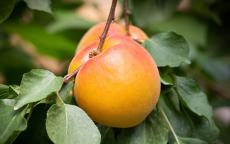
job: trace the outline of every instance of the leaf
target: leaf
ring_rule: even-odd
[[[161,33],[152,37],[151,39],[147,40],[144,42],[144,46],[149,52],[152,56],[156,62],[158,67],[163,67],[167,66],[172,67],[177,67],[184,63],[188,64],[190,63],[189,56],[189,48],[187,43],[185,39],[181,36],[173,32],[164,32],[166,33]]]
[[[69,82],[65,85],[64,85],[59,94],[60,94],[61,97],[64,102],[64,103],[69,104],[74,104],[75,102],[73,95],[73,90],[74,82],[72,81],[70,82]]]
[[[208,102],[206,95],[202,92],[196,84],[195,81],[190,78],[180,77],[177,76],[176,79],[176,88],[178,93],[180,97],[183,101],[186,106],[189,107],[190,110],[200,116],[203,116],[206,117],[211,123],[212,119],[212,109]]]
[[[162,68],[158,69],[160,70],[161,83],[164,85],[174,85],[175,82],[173,81],[175,81],[174,78],[173,74],[169,71],[171,69],[165,68],[167,69]]]
[[[25,130],[27,126],[27,123],[24,117],[27,108],[21,109],[16,111],[14,110],[14,106],[15,100],[11,99],[2,99],[4,100],[0,100],[0,119],[1,123],[0,128],[0,142],[1,144],[6,143],[9,139],[9,138],[18,133],[21,131]]]
[[[45,125],[46,119],[46,114],[48,110],[49,106],[46,104],[40,104],[36,106],[35,105],[32,111],[33,111],[31,117],[29,118],[28,125],[27,129],[21,133],[20,134],[14,142],[14,144],[52,144],[52,143],[47,134]]]
[[[77,14],[71,11],[57,11],[56,13],[55,11],[54,17],[56,20],[47,27],[49,32],[57,32],[64,31],[64,30],[76,28],[81,29],[87,29],[91,27],[94,23],[86,20],[76,15]]]
[[[97,125],[99,130],[100,130],[101,138],[101,144],[117,144],[116,138],[115,135],[115,130],[114,128],[100,125]]]
[[[208,144],[208,143],[202,140],[195,138],[187,138],[189,137],[183,138],[185,137],[180,137],[179,141],[180,139],[180,144]],[[177,144],[176,142],[175,144]]]
[[[11,85],[9,86],[1,84],[0,85],[0,99],[7,99],[5,98],[9,99],[17,97],[19,93],[19,86],[15,85]]]
[[[160,112],[159,110],[154,110],[143,123],[134,128],[127,129],[123,129],[120,136],[118,136],[118,140],[120,140],[120,144],[166,144],[168,141],[168,136],[169,128],[163,116]]]
[[[0,85],[0,99],[4,99],[8,97],[9,95],[9,86],[1,84]]]
[[[175,87],[171,91],[167,92],[163,92],[161,96],[160,95],[159,106],[163,110],[168,121],[171,126],[171,132],[174,131],[173,135],[173,139],[177,139],[178,142],[181,136],[182,137],[187,137],[200,139],[209,143],[213,143],[217,138],[218,134],[218,130],[215,125],[212,119],[210,124],[209,120],[203,116],[199,116],[195,113],[191,111],[189,107],[186,106],[186,102],[183,101],[181,97],[178,93]],[[178,105],[178,102],[174,103],[174,99],[179,99],[179,109],[175,106]],[[199,101],[199,97],[197,100],[193,95],[194,102],[195,100]],[[179,97],[177,98],[171,98],[173,97]],[[202,105],[206,105],[205,103]],[[208,106],[203,106],[206,107]]]
[[[51,6],[51,1],[49,0],[24,0],[27,4],[29,8],[36,10],[38,10],[50,13],[52,12],[51,9],[50,4]]]
[[[12,23],[8,23],[4,25],[3,24],[3,29],[10,33],[15,33],[19,35],[24,39],[33,44],[38,51],[39,52],[47,55],[52,56],[59,59],[66,59],[71,57],[75,51],[75,43],[67,39],[61,35],[48,33],[45,29],[39,26],[30,24],[31,25],[18,24]]]
[[[49,95],[54,92],[57,92],[61,87],[63,82],[63,78],[61,77],[57,77],[52,73],[46,70],[37,69],[33,69],[35,70],[32,70],[28,73],[24,74],[21,82],[20,89],[21,90],[18,97],[16,99],[15,109],[18,109],[25,105],[30,103],[39,101],[46,98]]]
[[[0,3],[0,23],[1,23],[8,18],[12,11],[13,11],[15,4],[16,1],[14,0],[10,0],[4,1],[6,0],[1,0]]]
[[[76,106],[65,104],[61,104],[63,105],[59,106],[55,104],[48,110],[47,116],[46,127],[48,134],[48,135],[52,141],[56,144],[100,144],[100,133],[96,126],[93,122],[87,115],[84,111]]]
[[[154,23],[152,22],[160,21],[164,20],[170,17],[176,10],[176,8],[179,2],[179,0],[161,0],[163,1],[155,0],[144,0],[146,1],[133,0],[132,3],[132,11],[134,19],[137,24],[141,26],[145,26]]]
[[[189,78],[180,77],[176,77],[176,89],[181,100],[182,100],[183,104],[187,106],[190,110],[199,116],[205,117],[208,121],[208,123],[202,122],[203,128],[205,124],[206,130],[209,130],[209,136],[208,136],[207,132],[206,134],[208,137],[216,138],[218,135],[219,131],[216,126],[213,120],[212,115],[212,108],[209,104],[206,95],[200,89],[196,84],[195,81]],[[200,129],[200,132],[203,133],[203,129]]]

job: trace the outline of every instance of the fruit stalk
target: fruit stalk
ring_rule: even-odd
[[[128,0],[124,0],[124,13],[125,23],[126,35],[130,36],[128,35],[130,35],[129,26],[129,21],[130,11],[128,5]]]
[[[107,19],[105,27],[100,37],[99,46],[98,44],[97,50],[97,54],[101,52],[102,50],[103,45],[109,29],[112,22],[115,18],[115,12],[117,1],[118,0],[113,0],[111,6],[108,18]]]
[[[71,73],[67,74],[64,78],[64,83],[68,83],[69,80],[76,75],[77,75],[77,74],[79,71],[81,66],[80,66]]]

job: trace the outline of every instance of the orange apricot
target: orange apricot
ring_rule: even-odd
[[[95,121],[100,124],[114,127],[125,128],[134,126],[141,123],[155,107],[160,93],[160,78],[157,66],[148,52],[140,45],[127,36],[117,35],[110,35],[106,39],[101,53],[89,59],[89,54],[93,49],[97,48],[98,42],[95,41],[76,54],[69,66],[69,73],[81,65],[82,65],[75,79],[74,91],[74,95],[78,105]]]

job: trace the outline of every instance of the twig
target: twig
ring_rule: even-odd
[[[109,29],[111,24],[115,17],[115,10],[117,2],[117,0],[113,0],[111,6],[108,18],[107,19],[105,27],[103,33],[101,34],[99,44],[97,48],[97,54],[101,52],[102,50],[103,45]]]
[[[129,19],[130,13],[128,5],[128,0],[124,0],[124,11],[125,25],[126,33],[129,37],[130,34],[129,27],[130,22],[129,24]]]
[[[76,75],[77,75],[77,74],[79,71],[81,67],[80,65],[78,68],[73,71],[73,72],[69,74],[64,77],[64,83],[67,83],[70,79]]]

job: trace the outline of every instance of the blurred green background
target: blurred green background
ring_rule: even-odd
[[[230,22],[229,18],[230,14],[230,1],[226,0],[131,0],[130,5],[132,14],[131,19],[132,24],[139,26],[150,36],[160,32],[171,31],[175,32],[185,37],[189,44],[190,48],[190,56],[192,64],[176,70],[176,73],[185,73],[196,79],[207,94],[210,102],[214,109],[214,118],[221,131],[219,138],[219,143],[225,144],[230,143],[230,47]],[[46,1],[42,8],[37,10],[25,0],[12,0],[11,5],[5,7],[4,2],[0,2],[0,11],[12,11],[8,17],[6,14],[0,15],[1,20],[7,19],[0,24],[0,83],[7,84],[19,84],[23,74],[34,68],[48,69],[58,75],[65,76],[69,61],[74,55],[75,49],[82,35],[94,24],[100,22],[105,21],[108,14],[111,1],[97,0],[58,0]],[[123,21],[121,0],[116,8],[116,17],[115,21]],[[47,6],[51,5],[51,9]]]

